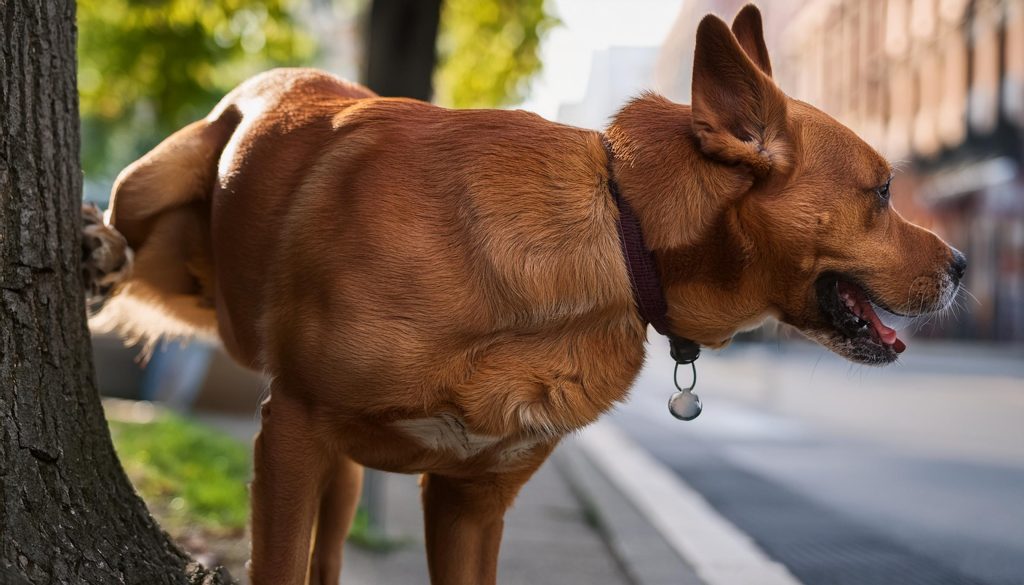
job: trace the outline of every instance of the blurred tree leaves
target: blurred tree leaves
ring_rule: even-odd
[[[435,77],[436,101],[444,105],[462,108],[480,108],[504,106],[518,102],[523,98],[530,78],[541,69],[539,50],[542,35],[558,22],[544,10],[544,0],[445,0],[442,10],[438,47],[440,63]]]
[[[308,63],[316,47],[297,23],[292,10],[297,0],[78,0],[79,57],[79,84],[83,133],[82,160],[87,178],[109,177],[172,132],[190,122],[203,117],[224,94],[247,77],[275,65]]]
[[[106,183],[122,168],[178,128],[204,116],[223,95],[248,76],[277,65],[310,65],[317,46],[297,16],[309,0],[78,0],[79,57],[79,84],[83,132],[82,159],[87,181],[87,198],[104,199]],[[544,0],[444,0],[438,43],[439,65],[435,75],[436,102],[455,107],[497,107],[515,103],[523,97],[529,79],[541,69],[539,51],[542,34],[558,21],[544,11]],[[347,9],[366,11],[369,0],[332,0]]]

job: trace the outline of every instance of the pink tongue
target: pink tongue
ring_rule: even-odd
[[[897,353],[902,353],[906,348],[906,344],[901,340],[897,338],[893,347],[894,351]]]
[[[872,327],[882,342],[887,345],[894,346],[894,350],[898,353],[903,351],[906,347],[904,343],[898,339],[896,331],[888,327],[882,322],[868,302],[864,302],[860,305],[862,313],[861,316],[869,321]]]

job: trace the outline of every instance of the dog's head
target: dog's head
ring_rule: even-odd
[[[760,13],[752,6],[745,7],[731,27],[711,15],[699,25],[694,65],[690,136],[706,170],[698,178],[704,194],[718,208],[706,231],[686,250],[663,250],[663,268],[689,277],[670,279],[666,291],[672,315],[695,322],[696,339],[714,345],[716,334],[723,342],[735,331],[772,315],[849,360],[870,364],[892,363],[906,346],[880,317],[890,313],[913,316],[944,309],[955,299],[965,267],[964,257],[934,234],[905,220],[892,206],[890,186],[894,170],[888,162],[850,130],[816,108],[785,96],[771,79],[771,66],[763,37]],[[692,315],[709,304],[719,319]],[[686,278],[695,278],[700,287],[686,287]]]

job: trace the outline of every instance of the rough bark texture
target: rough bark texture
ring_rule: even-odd
[[[429,101],[432,95],[432,78],[436,61],[436,46],[441,6],[441,0],[374,0],[370,12],[367,49],[366,85],[381,96],[408,97]]]
[[[0,583],[148,584],[224,582],[223,574],[206,572],[180,551],[158,527],[132,489],[114,453],[96,389],[79,272],[81,172],[79,162],[79,124],[77,103],[75,6],[73,0],[0,0]]]

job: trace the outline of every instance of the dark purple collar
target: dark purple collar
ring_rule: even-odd
[[[606,137],[602,136],[608,162],[608,187],[619,211],[618,226],[620,241],[636,302],[641,318],[652,325],[657,332],[669,338],[671,347],[671,355],[678,363],[689,364],[699,357],[700,346],[693,341],[673,335],[670,331],[667,316],[667,306],[657,269],[651,252],[645,245],[639,220],[629,204],[622,196],[615,178],[613,169],[614,153],[610,143]]]

